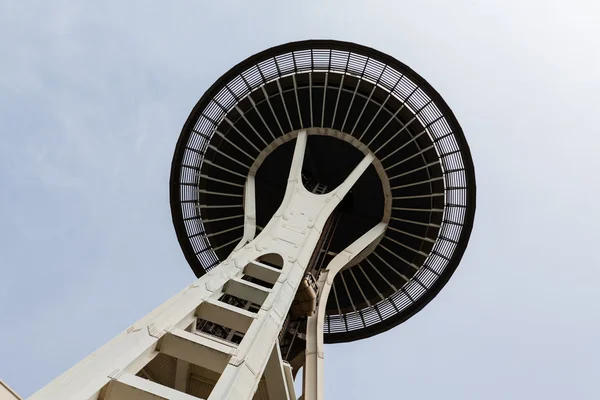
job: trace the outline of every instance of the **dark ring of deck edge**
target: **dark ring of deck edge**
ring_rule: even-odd
[[[202,112],[212,99],[227,83],[250,67],[260,62],[288,52],[307,50],[313,49],[317,50],[326,49],[344,51],[368,57],[391,66],[409,79],[427,95],[435,104],[452,129],[452,133],[460,149],[466,180],[466,202],[465,213],[459,242],[453,252],[450,260],[433,284],[414,302],[395,315],[386,318],[368,327],[345,332],[325,333],[325,342],[330,343],[344,342],[369,337],[387,330],[405,321],[419,311],[437,295],[456,269],[465,251],[473,226],[476,198],[476,189],[474,168],[469,148],[461,128],[453,113],[440,95],[421,77],[407,66],[390,56],[370,48],[351,43],[328,40],[310,40],[290,43],[268,49],[252,56],[235,66],[215,82],[205,93],[193,109],[184,126],[177,143],[172,163],[170,179],[170,198],[172,217],[178,240],[190,265],[197,276],[201,276],[207,273],[195,255],[184,225],[180,199],[180,182],[181,164],[190,135]],[[386,302],[403,290],[399,291],[380,303]]]

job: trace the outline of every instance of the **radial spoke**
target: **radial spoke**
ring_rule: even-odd
[[[200,178],[201,178],[217,182],[225,184],[232,186],[241,187],[243,188],[244,186],[245,185],[234,183],[233,182],[215,178],[211,176],[204,174],[199,174]]]
[[[214,251],[220,250],[222,248],[226,247],[235,243],[238,243],[242,238],[242,236],[231,241],[219,246],[215,248],[214,247]]]
[[[371,260],[368,257],[364,259],[371,265],[371,266],[375,271],[394,291],[395,293],[398,289],[381,273]]]
[[[380,247],[381,247],[394,256],[403,262],[407,265],[418,271],[419,269],[419,267],[410,262],[399,255],[388,248],[381,244],[380,243]]]
[[[435,146],[431,145],[425,148],[424,148],[418,152],[384,169],[387,171],[399,165],[403,164],[403,163],[412,159],[434,148],[434,147]]]
[[[428,254],[423,252],[419,250],[417,250],[403,243],[389,237],[390,236],[385,236],[386,239],[395,243],[403,247],[412,251],[417,254],[421,255],[425,257],[428,257]]]
[[[383,295],[375,285],[369,277],[365,272],[360,264],[357,265],[373,289],[378,295],[382,301],[383,299],[384,301],[384,297]],[[396,290],[394,286],[390,284],[391,287],[395,290]]]
[[[404,124],[398,120],[397,116],[404,108],[407,102],[413,94],[417,91],[418,87],[414,87],[416,88],[402,101],[402,105],[398,108],[382,128],[378,132],[374,137],[369,143],[368,146],[376,139],[391,122],[395,119],[403,125],[401,130],[396,133],[374,152],[377,153],[380,149],[384,147],[394,138],[408,126],[408,123]],[[397,84],[401,81],[401,77]]]
[[[332,285],[333,293],[334,291],[335,302],[337,307],[338,313],[338,315],[342,316],[343,314],[341,311],[340,304],[339,306],[339,301],[336,288],[335,281],[334,281]]]
[[[384,264],[396,274],[402,278],[407,282],[409,281],[409,278],[408,278],[404,275],[398,271],[393,267],[386,261],[375,251],[372,254],[374,255],[382,261],[383,263]]]
[[[298,91],[297,83],[295,74],[293,74],[292,77],[293,81],[294,93],[296,101],[297,106],[297,110],[300,123],[300,129],[304,129],[302,116],[300,107]]]
[[[430,193],[432,194],[418,195],[410,196],[392,197],[392,199],[397,200],[416,199],[421,198],[425,198],[442,197],[446,194],[443,193]]]
[[[378,86],[374,85],[357,119],[350,133],[351,136],[353,136],[355,131],[356,127],[361,119],[366,108],[369,104],[374,93],[377,87]],[[366,131],[363,131],[363,132],[359,139],[361,142]]]
[[[344,131],[345,125],[346,123],[354,102],[357,93],[361,82],[362,80],[362,76],[358,81],[357,83],[354,91],[349,105],[341,128],[341,131]]]
[[[233,197],[243,197],[243,195],[239,194],[225,193],[223,192],[211,191],[203,189],[198,189],[198,192],[201,193],[207,194],[224,196]]]
[[[326,105],[326,95],[327,91],[328,79],[329,73],[327,72],[326,71],[325,76],[324,89],[322,103],[321,125],[321,127],[324,127],[325,105]]]
[[[355,305],[349,290],[344,277],[343,272],[344,271],[340,271],[339,275],[340,275],[342,282],[349,300],[352,308],[353,308],[354,312],[357,312],[357,309]]]
[[[313,116],[313,109],[312,90],[312,72],[313,71],[309,72],[309,101],[310,119],[311,127],[314,127]]]
[[[381,159],[382,164],[386,159],[390,157],[407,146],[411,143],[415,142],[418,138],[426,133],[426,130],[423,130],[408,141],[402,145],[397,148],[386,156]],[[404,124],[402,128],[393,135],[381,146],[374,152],[377,153],[384,147],[399,134],[405,130],[408,126],[407,124]]]
[[[362,288],[355,275],[353,272],[353,267],[348,269],[353,280],[358,288],[359,292],[360,292],[363,299],[365,303],[369,306],[371,306],[371,303],[370,303],[362,289]]]
[[[439,165],[439,160],[436,160],[436,161],[429,163],[415,169],[396,175],[389,178],[390,181],[399,177],[405,176],[418,171],[429,168],[430,167],[435,165]]]
[[[413,208],[397,207],[392,207],[393,210],[407,211],[424,212],[442,212],[445,210],[436,208],[428,209]]]
[[[225,217],[209,219],[203,219],[203,223],[209,223],[222,221],[239,218],[243,218],[244,216],[244,214],[240,214],[236,215],[230,216]]]
[[[337,113],[340,96],[342,92],[342,89],[344,81],[345,76],[346,75],[342,74],[339,88],[334,109],[333,118],[332,117],[331,127],[333,128],[335,121],[335,120]]]
[[[294,130],[293,124],[292,124],[283,93],[283,91],[279,80],[276,81],[281,100],[283,104],[285,113],[290,127],[290,130]]]
[[[397,221],[409,223],[414,224],[431,227],[438,228],[442,227],[441,226],[437,224],[430,223],[426,223],[412,220],[404,219],[395,217],[391,217],[392,220],[397,220]]]
[[[371,120],[365,129],[361,138],[364,136],[381,112],[385,106],[385,105],[391,96],[390,92],[381,104],[378,110],[377,111],[371,119]],[[368,147],[375,140],[379,133],[378,132],[371,140],[367,145]]]
[[[393,92],[404,76],[401,76],[397,81],[390,91],[385,99],[381,104],[377,112],[375,113],[367,127],[365,129],[363,135],[369,130],[371,126],[384,108],[391,96]],[[368,148],[371,144],[379,135],[383,130],[382,128],[369,142],[367,145]],[[391,121],[398,112],[404,107],[404,102],[398,111],[394,114],[390,120]]]
[[[220,208],[241,208],[244,207],[240,204],[232,204],[234,205],[228,204],[213,204],[209,205],[205,204],[198,205],[199,210],[200,209]]]
[[[206,237],[210,237],[219,235],[225,233],[243,228],[243,225],[240,225],[235,227],[219,231],[207,234]]]
[[[270,134],[273,138],[273,139],[277,139],[276,138],[274,134],[264,119],[257,106],[250,94],[248,94],[248,98],[259,118]],[[261,140],[263,141],[266,146],[268,146],[268,144],[265,140],[261,135],[258,135]]]
[[[401,129],[393,137],[389,139],[378,149],[377,149],[376,153],[384,146],[389,143],[390,140],[394,138],[397,134],[401,132],[416,120],[417,120],[417,116],[430,104],[434,101],[433,100],[429,100],[424,106],[420,108],[408,122],[404,123]],[[406,104],[406,99],[405,101],[395,115],[400,112],[401,109],[404,108],[404,104]],[[423,130],[419,135],[419,136],[424,133],[427,132],[427,129],[423,129]],[[373,138],[369,144],[370,146],[372,141],[376,139],[374,138]],[[375,137],[377,137],[381,131],[379,131]],[[427,124],[426,128],[431,124]],[[434,123],[435,121],[431,122]],[[412,92],[411,95],[412,97]]]
[[[357,120],[353,129],[352,130],[351,135],[353,135],[354,130],[356,127],[363,114],[373,95],[383,75],[388,67],[387,64],[386,64],[379,75],[373,86],[373,88]],[[360,141],[363,138],[367,131],[367,129],[365,129],[359,139]],[[368,64],[368,59],[367,62]]]
[[[247,165],[228,155],[224,152],[220,150],[216,147],[210,144],[207,146],[210,148],[221,155],[242,166],[249,170],[250,168],[251,167]]]
[[[254,158],[256,157],[252,156],[240,147],[233,142],[227,138],[225,134],[215,129],[215,133],[227,142],[238,150],[252,160],[256,159]],[[234,127],[232,122],[228,120],[230,119],[225,118],[226,121],[249,143],[260,153],[260,151],[253,143],[238,130]]]
[[[260,134],[247,118],[244,112],[236,105],[235,107],[236,111],[240,114],[241,117],[252,130],[259,138],[260,136]]]
[[[284,132],[277,115],[274,110],[270,101],[269,95],[266,90],[265,86],[261,86],[261,89],[265,97],[265,99],[272,114],[274,119],[276,122],[283,136]]]
[[[391,187],[391,190],[394,190],[409,187],[416,186],[422,184],[431,183],[437,181],[442,181],[443,179],[443,177],[438,177],[418,182],[415,182],[408,184]]]

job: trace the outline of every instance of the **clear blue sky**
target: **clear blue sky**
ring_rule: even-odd
[[[478,208],[474,233],[460,268],[441,294],[417,316],[389,332],[370,339],[326,348],[327,399],[405,398],[410,399],[600,399],[600,260],[595,228],[599,220],[600,129],[597,120],[600,85],[600,5],[597,1],[319,1],[202,2],[198,1],[42,1],[2,0],[0,12],[0,378],[27,397],[189,283],[194,277],[180,250],[170,220],[168,180],[171,157],[178,134],[191,108],[210,84],[235,63],[264,48],[289,41],[310,38],[333,38],[361,43],[389,53],[418,71],[442,94],[460,120],[473,152],[478,182]]]

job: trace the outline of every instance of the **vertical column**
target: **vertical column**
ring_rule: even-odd
[[[323,332],[327,300],[335,277],[343,268],[384,234],[387,223],[381,222],[367,232],[340,253],[334,257],[327,267],[321,274],[318,281],[319,294],[317,312],[307,319],[306,345],[304,371],[303,390],[304,400],[324,400],[324,347]]]
[[[290,399],[287,380],[284,369],[283,362],[281,356],[279,343],[276,342],[267,363],[264,373],[264,377],[266,382],[267,390],[269,394],[269,398],[275,400],[297,400],[295,399]]]

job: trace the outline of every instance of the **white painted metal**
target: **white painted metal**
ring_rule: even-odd
[[[222,372],[232,356],[236,351],[236,347],[232,343],[227,344],[222,341],[213,340],[207,335],[199,335],[179,329],[173,329],[163,337],[159,344],[158,349],[161,353],[168,355],[191,364],[200,366],[219,373]]]
[[[251,325],[238,349],[238,355],[231,360],[215,386],[209,399],[250,399],[249,395],[254,392],[275,343],[305,270],[328,217],[373,160],[372,155],[367,155],[341,185],[333,191],[325,195],[317,196],[307,191],[302,184],[301,176],[302,162],[306,144],[306,133],[301,131],[298,135],[287,186],[282,204],[272,219],[255,240],[243,249],[251,248],[253,242],[255,248],[260,251],[269,250],[262,247],[265,238],[280,250],[279,253],[287,257],[279,280],[257,314],[257,321]]]
[[[323,400],[324,396],[324,351],[323,328],[327,301],[335,276],[343,270],[346,265],[374,242],[381,238],[387,227],[387,223],[381,222],[363,235],[331,260],[326,270],[321,273],[318,283],[319,293],[317,312],[307,318],[306,344],[303,385],[304,389],[304,400]]]
[[[370,152],[339,187],[324,195],[315,195],[306,190],[302,183],[301,172],[307,136],[306,132],[298,132],[297,139],[287,186],[282,204],[273,217],[256,238],[234,250],[226,260],[72,368],[32,396],[32,400],[51,399],[92,399],[111,400],[147,398],[184,400],[194,398],[180,390],[189,386],[190,378],[198,375],[189,371],[197,366],[220,374],[208,399],[250,400],[256,391],[264,372],[268,378],[267,386],[270,393],[289,393],[295,398],[290,386],[291,371],[281,361],[277,340],[283,324],[328,217],[358,179],[374,160]],[[161,357],[174,357],[177,361],[174,389],[136,375],[162,352]],[[245,334],[239,345],[195,331],[198,318],[224,326]],[[256,312],[234,306],[220,300],[226,292],[261,306]],[[257,260],[272,252],[283,257],[282,271],[266,266]],[[241,279],[245,273],[263,276],[275,285],[271,290]],[[355,246],[339,254],[334,260],[346,260],[343,264],[360,252]],[[361,250],[372,242],[360,238]],[[248,193],[252,184],[247,185],[247,199],[255,198]]]
[[[104,400],[119,400],[123,399],[134,400],[197,400],[198,398],[165,386],[137,376],[133,374],[121,372],[111,376],[112,380],[109,383],[102,396]]]
[[[21,397],[16,394],[8,385],[1,380],[0,381],[0,400],[21,400]]]
[[[251,261],[244,269],[244,274],[248,276],[256,278],[274,285],[281,273],[281,270],[272,267],[257,261]]]
[[[187,392],[190,375],[190,370],[191,364],[183,359],[177,359],[176,366],[176,370],[175,383],[174,388],[179,391],[183,392]]]
[[[217,300],[213,297],[207,299],[200,305],[197,313],[197,317],[235,330],[241,332],[247,332],[256,317],[255,313],[234,306]],[[222,294],[219,290],[216,294]]]
[[[243,236],[239,243],[235,248],[234,251],[238,250],[255,237],[256,233],[256,211],[255,188],[255,174],[249,174],[246,181],[244,193],[244,225]]]
[[[273,400],[295,400],[295,397],[291,399],[290,398],[286,375],[284,369],[283,362],[281,356],[280,347],[278,342],[276,342],[271,353],[264,371],[264,375],[269,396],[269,398]]]
[[[264,288],[264,287],[237,277],[228,281],[225,286],[223,292],[251,302],[255,304],[262,305],[271,292],[271,290]]]
[[[287,387],[288,391],[289,397],[292,400],[297,398],[296,396],[294,384],[294,379],[291,365],[287,362],[283,361],[285,362],[282,362],[282,366],[284,373]]]

